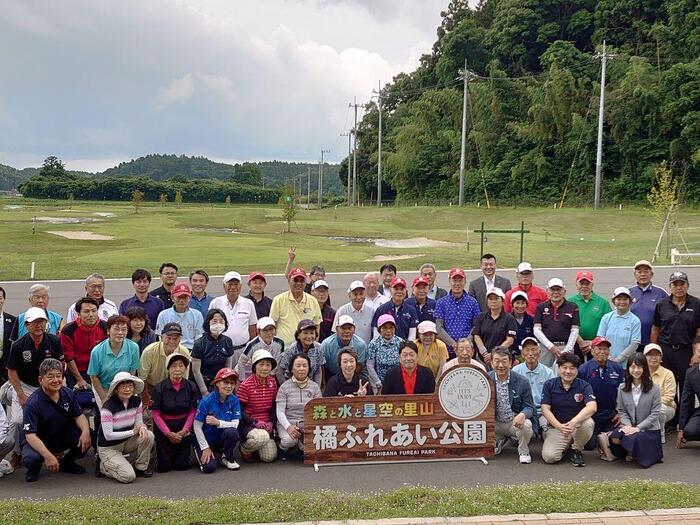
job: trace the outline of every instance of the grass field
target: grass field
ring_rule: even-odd
[[[141,497],[109,498],[69,498],[46,502],[8,500],[0,501],[0,510],[5,524],[72,524],[129,525],[142,523],[172,525],[199,523],[250,523],[327,520],[375,519],[398,517],[444,517],[524,513],[589,512],[683,508],[700,505],[700,487],[694,485],[630,480],[622,482],[548,483],[523,486],[440,490],[429,488],[408,488],[374,494],[351,494],[326,491],[319,493],[287,493],[281,492],[252,495],[232,495],[206,499],[193,499],[185,502]]]
[[[443,269],[456,265],[477,267],[480,253],[479,234],[473,232],[485,222],[487,228],[519,228],[522,220],[530,233],[525,236],[524,258],[539,267],[625,265],[652,255],[660,229],[644,208],[604,209],[497,208],[488,210],[474,207],[337,208],[320,210],[300,210],[290,234],[285,234],[280,209],[268,206],[147,205],[136,214],[128,203],[105,203],[0,199],[0,280],[28,279],[31,261],[36,261],[36,279],[79,278],[97,270],[111,277],[128,277],[135,267],[157,268],[163,260],[172,260],[187,271],[199,265],[216,274],[235,268],[242,272],[258,269],[270,272],[281,272],[285,265],[288,246],[297,245],[297,263],[308,268],[312,263],[323,263],[328,271],[375,270],[383,263],[376,257],[392,258],[400,269],[414,269],[424,262],[432,262]],[[500,267],[512,267],[519,262],[519,234],[488,234],[485,250],[498,255]],[[700,249],[700,210],[684,210],[677,219],[680,231],[692,252]],[[350,242],[329,237],[396,240],[420,238],[451,243],[433,247],[382,247],[370,242]],[[85,231],[113,238],[109,240],[82,240],[68,239],[48,232],[72,232]],[[99,221],[73,224],[52,224],[44,221],[48,217]],[[675,233],[671,243],[680,244],[680,235]],[[32,234],[33,216],[39,219]],[[115,217],[102,217],[98,213],[112,213]]]

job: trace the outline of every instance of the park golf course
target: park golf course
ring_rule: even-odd
[[[110,277],[128,277],[136,267],[156,268],[165,260],[172,260],[184,268],[204,267],[212,274],[223,273],[233,267],[245,273],[255,268],[267,272],[282,272],[290,245],[297,246],[297,264],[308,267],[314,263],[323,263],[328,271],[376,270],[385,261],[392,261],[401,268],[414,269],[424,262],[432,262],[441,269],[459,265],[469,268],[477,267],[480,254],[480,234],[474,232],[484,222],[487,229],[519,229],[523,220],[529,233],[525,235],[524,258],[537,267],[596,266],[622,266],[652,255],[661,227],[643,206],[594,210],[590,208],[476,207],[340,207],[299,211],[287,234],[279,206],[144,203],[137,213],[131,203],[29,200],[4,198],[0,200],[0,241],[3,246],[0,280],[27,280],[32,262],[36,262],[35,279],[81,278],[96,270]],[[700,248],[700,209],[683,208],[678,214],[669,245],[696,251]],[[498,255],[500,268],[513,267],[519,262],[520,237],[518,233],[487,234],[484,250]],[[660,262],[665,262],[667,242],[663,240]]]

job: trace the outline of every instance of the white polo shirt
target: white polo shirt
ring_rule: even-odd
[[[360,310],[355,310],[352,303],[347,303],[341,306],[336,312],[331,331],[336,332],[339,318],[344,315],[348,315],[353,318],[355,325],[355,334],[368,344],[372,339],[372,320],[374,315],[375,309],[370,306],[365,302]]]
[[[246,345],[250,338],[249,326],[255,326],[258,320],[254,304],[250,299],[240,296],[233,305],[229,302],[228,297],[224,295],[213,299],[209,306],[209,310],[217,308],[223,311],[226,315],[228,323],[228,329],[223,333],[232,339],[234,346]]]

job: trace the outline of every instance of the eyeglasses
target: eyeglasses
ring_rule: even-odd
[[[128,327],[123,325],[115,326],[113,325],[110,330],[112,330],[116,332],[128,332]]]

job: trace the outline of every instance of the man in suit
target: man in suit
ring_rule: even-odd
[[[401,364],[388,371],[382,384],[382,395],[395,395],[432,394],[435,389],[435,380],[432,372],[429,368],[418,365],[418,349],[416,344],[412,341],[405,341],[401,344],[399,358]]]
[[[380,275],[382,283],[378,288],[378,293],[390,299],[391,297],[391,283],[397,275],[397,269],[395,265],[388,263],[380,266]]]
[[[508,348],[499,346],[493,349],[491,353],[493,370],[489,373],[495,385],[496,401],[495,428],[496,439],[495,454],[500,454],[509,437],[515,437],[518,441],[519,460],[521,464],[528,464],[532,462],[529,447],[529,443],[533,435],[532,419],[536,412],[531,390],[528,380],[524,377],[511,371],[512,361],[512,356]]]
[[[700,399],[700,365],[696,364],[700,361],[700,335],[694,338],[692,347],[693,351],[692,361],[693,365],[687,370],[680,399],[680,404],[678,421],[679,429],[677,437],[677,448],[682,448],[687,441],[700,441],[700,408],[696,408],[696,399]]]
[[[480,268],[483,274],[469,283],[468,294],[475,298],[479,304],[481,312],[488,311],[486,300],[486,294],[494,288],[500,288],[504,293],[511,289],[511,284],[508,279],[496,274],[496,257],[492,254],[489,253],[482,255]]]
[[[15,324],[17,320],[16,316],[10,314],[4,311],[4,305],[6,298],[6,293],[4,288],[0,287],[0,384],[4,383],[7,379],[7,374],[5,365],[11,346],[11,339],[10,337],[15,327]]]

